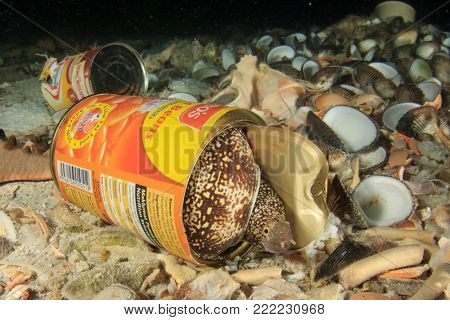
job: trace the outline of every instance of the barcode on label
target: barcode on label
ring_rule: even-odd
[[[92,193],[91,175],[91,171],[72,165],[59,161],[57,161],[58,175],[59,179],[66,183],[79,188],[87,191]]]

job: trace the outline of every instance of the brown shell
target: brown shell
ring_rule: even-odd
[[[425,106],[413,109],[404,114],[397,124],[396,130],[401,133],[409,137],[419,138],[423,134],[429,134],[434,135],[438,122],[437,114],[435,109],[430,106]]]
[[[343,184],[336,174],[329,186],[327,201],[327,205],[330,211],[331,211],[337,216],[341,219],[346,220],[348,215],[350,220],[355,227],[363,229],[369,227],[366,221],[363,217],[357,206],[354,202],[352,198],[347,192]]]
[[[345,149],[344,145],[340,139],[328,125],[312,112],[308,112],[306,121],[307,123],[307,132],[310,139],[314,141],[318,141],[322,143],[330,146],[337,149],[344,151]]]
[[[425,103],[425,98],[423,92],[416,86],[412,84],[400,84],[396,91],[396,99],[397,103],[410,102],[421,104]]]
[[[233,128],[223,132],[213,139],[204,150],[198,159],[188,183],[184,203],[183,220],[189,244],[192,250],[202,259],[214,259],[228,248],[238,243],[242,238],[246,229],[253,203],[258,187],[260,176],[259,169],[254,161],[252,151],[248,142],[241,129]]]

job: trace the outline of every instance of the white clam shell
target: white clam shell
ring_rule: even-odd
[[[257,40],[256,45],[256,47],[267,50],[269,48],[273,41],[273,37],[269,35],[265,35],[263,36]]]
[[[384,126],[393,131],[395,131],[395,129],[401,117],[407,112],[415,108],[421,107],[419,106],[421,105],[414,103],[401,103],[390,107],[385,110],[382,117],[382,121],[384,125]]]
[[[195,103],[199,101],[192,95],[188,93],[178,92],[176,92],[171,94],[167,97],[170,99],[178,99],[187,101]]]
[[[425,60],[418,58],[419,59],[415,59],[411,65],[409,70],[409,74],[412,80],[415,82],[427,79],[431,77],[432,77],[432,72],[431,68],[427,62]]]
[[[379,146],[371,150],[364,152],[358,153],[359,162],[361,170],[366,170],[379,165],[387,160],[386,157],[387,159],[388,154],[385,148],[381,146]]]
[[[210,66],[203,61],[204,60],[200,60],[194,64],[192,73],[193,73],[194,78],[198,79],[199,80],[204,80],[208,78],[215,77],[221,74],[220,73],[217,69],[213,68],[215,67]]]
[[[277,46],[270,50],[267,56],[267,63],[270,64],[281,61],[286,60],[291,60],[294,58],[295,54],[295,50],[291,47],[286,45],[281,45],[283,46]]]
[[[416,52],[417,56],[423,59],[427,60],[431,59],[432,55],[440,51],[440,47],[437,43],[433,42],[423,42],[416,48]]]
[[[293,59],[291,64],[293,68],[299,71],[302,71],[302,67],[303,65],[308,59],[302,56],[298,56]]]
[[[384,227],[391,226],[403,221],[414,211],[414,198],[409,188],[399,180],[388,176],[370,176],[357,185],[352,195],[354,202],[364,214],[366,220],[369,226]]]
[[[232,51],[227,48],[226,48],[222,50],[221,57],[222,61],[222,65],[225,70],[228,70],[231,66],[235,64],[236,62],[235,58],[232,52]]]
[[[313,60],[308,60],[304,62],[302,66],[302,71],[304,79],[309,80],[311,79],[314,74],[320,70],[320,66],[319,63]]]
[[[359,47],[361,51],[361,52],[365,53],[374,48],[378,45],[377,41],[373,39],[365,39],[359,42]]]
[[[297,43],[303,43],[307,38],[307,36],[305,34],[301,33],[296,33],[286,36],[286,37],[284,41],[286,45],[293,47],[295,47]]]
[[[346,106],[336,106],[329,109],[325,114],[322,120],[332,129],[344,144],[344,145],[349,152],[356,152],[372,145],[378,139],[378,128],[374,122],[364,113],[352,107]]]

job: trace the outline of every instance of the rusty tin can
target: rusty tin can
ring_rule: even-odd
[[[69,56],[58,62],[56,58],[49,58],[45,64],[40,77],[42,81],[41,89],[44,97],[51,107],[56,110],[67,108],[83,98],[93,94],[106,93],[111,93],[127,95],[142,95],[146,93],[148,86],[147,75],[143,61],[139,54],[131,47],[122,43],[112,43],[102,47],[87,51],[73,56]]]
[[[65,199],[90,212],[97,214],[104,220],[134,233],[154,245],[165,249],[174,255],[194,263],[204,263],[192,255],[184,229],[182,214],[185,193],[192,169],[201,153],[211,140],[224,130],[234,127],[256,124],[264,124],[264,121],[251,111],[228,106],[193,103],[180,100],[171,100],[109,94],[100,94],[85,98],[76,104],[64,115],[55,132],[51,148],[51,166],[54,180]],[[226,255],[243,250],[250,245],[243,242],[224,253]],[[254,199],[258,196],[256,189]]]

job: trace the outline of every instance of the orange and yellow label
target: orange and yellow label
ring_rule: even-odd
[[[219,119],[229,112],[238,109],[234,107],[192,103],[179,100],[161,100],[132,96],[122,96],[110,94],[101,94],[86,98],[72,108],[64,118],[54,136],[53,161],[54,177],[61,191],[66,199],[86,210],[97,214],[106,221],[122,227],[156,246],[162,247],[177,256],[192,262],[196,262],[192,256],[184,230],[182,215],[185,186],[197,158],[208,141],[212,138],[213,130]]]

